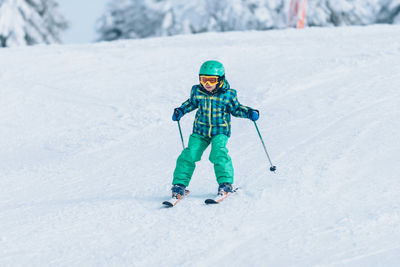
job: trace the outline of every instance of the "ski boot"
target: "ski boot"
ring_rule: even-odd
[[[172,198],[180,199],[184,197],[187,193],[185,189],[186,187],[184,185],[180,184],[176,184],[171,187],[172,194]]]
[[[218,191],[218,195],[225,195],[233,191],[233,188],[231,183],[221,183],[220,185],[219,183]]]

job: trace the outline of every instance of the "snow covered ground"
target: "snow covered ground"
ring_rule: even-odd
[[[0,266],[400,266],[400,141],[400,26],[372,26],[241,33],[219,33],[71,46],[43,46],[0,49]],[[276,175],[268,171],[269,165],[254,126],[250,120],[233,118],[232,133],[228,146],[235,168],[235,183],[243,188],[238,194],[218,206],[205,206],[203,200],[216,194],[217,186],[207,150],[197,167],[190,186],[191,195],[174,209],[162,209],[160,203],[170,196],[170,185],[176,159],[182,149],[177,124],[171,121],[172,110],[188,98],[191,85],[197,82],[200,64],[209,58],[224,62],[231,87],[238,89],[240,103],[260,109],[261,115],[258,124],[277,170]],[[181,120],[186,144],[194,116],[192,112]]]

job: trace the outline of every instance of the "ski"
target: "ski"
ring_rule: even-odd
[[[189,190],[185,189],[185,191],[184,196],[181,196],[177,198],[171,197],[171,199],[163,202],[162,203],[165,207],[170,208],[176,206],[178,202],[188,195],[190,192]]]
[[[235,189],[231,192],[227,193],[223,192],[223,194],[218,194],[216,198],[212,199],[207,199],[205,200],[205,204],[209,205],[210,204],[218,204],[230,196],[234,193],[238,191],[237,190],[240,188],[237,188]]]

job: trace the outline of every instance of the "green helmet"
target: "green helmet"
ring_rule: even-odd
[[[217,76],[222,77],[225,75],[225,70],[223,64],[217,61],[211,60],[209,61],[207,61],[202,64],[200,70],[199,75],[213,75]]]

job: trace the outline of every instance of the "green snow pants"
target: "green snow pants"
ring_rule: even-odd
[[[178,158],[176,167],[173,176],[173,180],[172,184],[181,184],[188,186],[196,166],[196,162],[200,161],[203,153],[211,142],[211,150],[209,159],[214,165],[214,170],[218,184],[226,182],[233,183],[233,179],[234,171],[231,158],[228,154],[228,150],[226,147],[228,141],[228,137],[223,134],[217,135],[209,138],[196,134],[191,134],[189,140],[188,147],[184,149]]]

